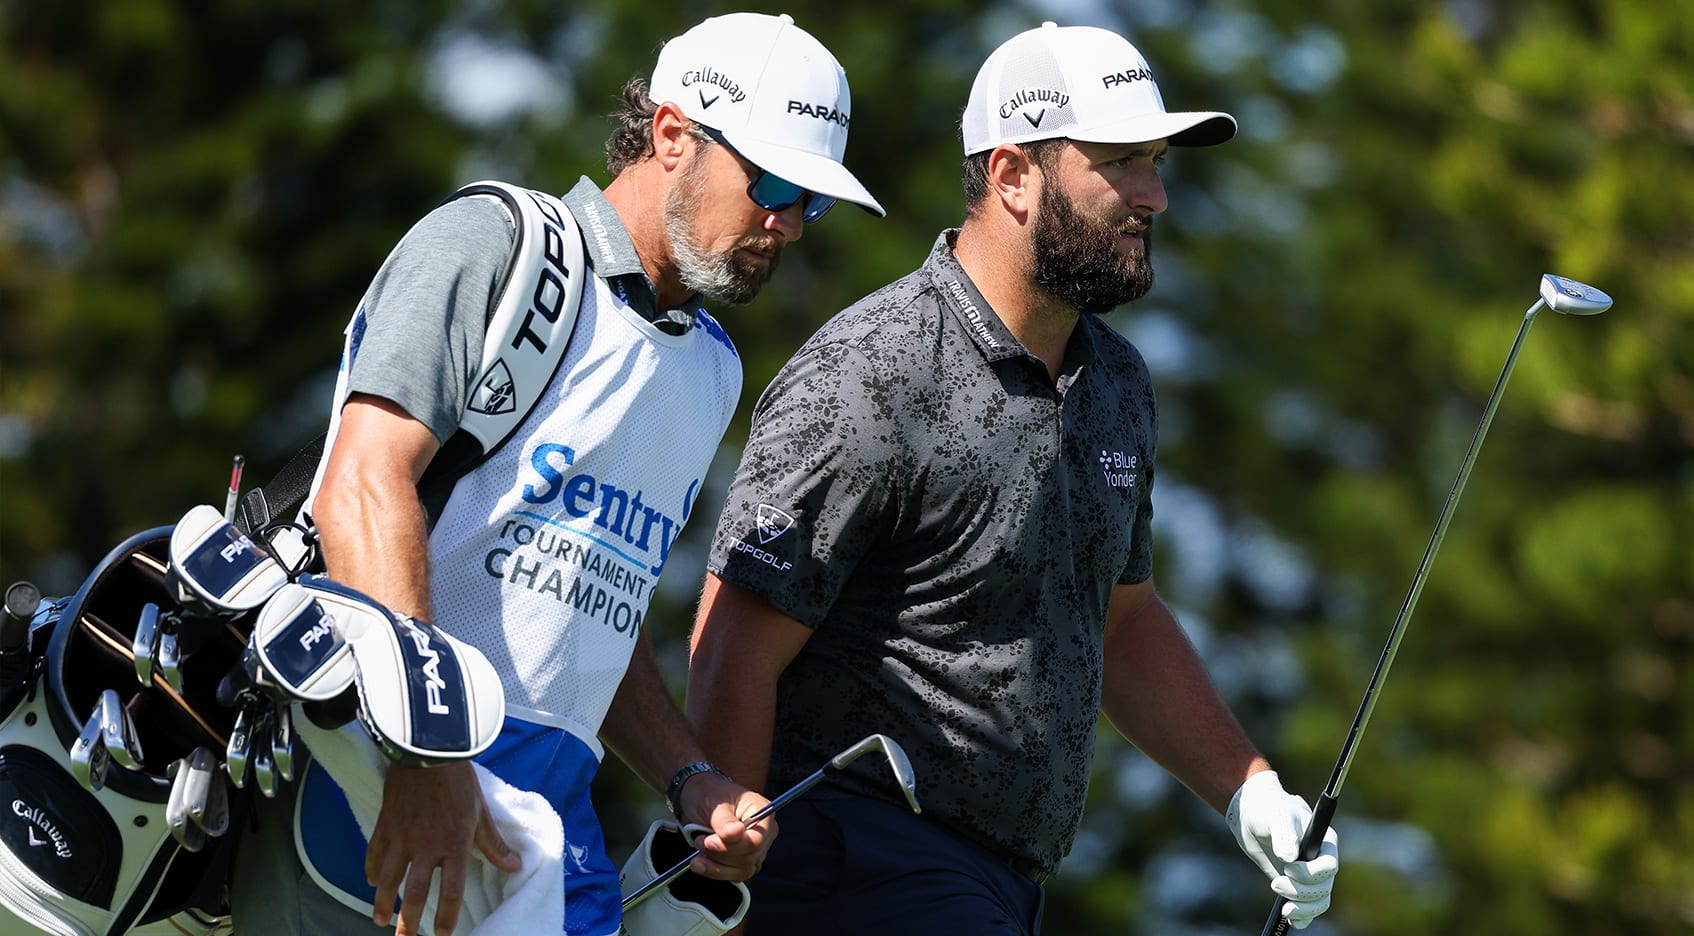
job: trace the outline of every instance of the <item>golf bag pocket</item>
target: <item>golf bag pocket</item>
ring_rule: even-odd
[[[744,883],[713,880],[686,871],[624,912],[621,933],[627,936],[717,936],[740,924],[750,906],[751,895]],[[625,863],[620,874],[621,891],[626,897],[691,855],[694,847],[674,821],[654,821],[641,843]],[[690,839],[706,834],[711,830],[693,823],[687,827]]]

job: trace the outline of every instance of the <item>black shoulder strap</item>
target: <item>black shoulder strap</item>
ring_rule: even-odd
[[[323,454],[327,436],[325,432],[303,446],[266,485],[249,491],[241,500],[236,526],[250,536],[266,527],[276,518],[292,518],[304,504]]]

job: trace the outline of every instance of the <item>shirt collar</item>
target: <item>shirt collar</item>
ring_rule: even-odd
[[[693,324],[700,302],[698,295],[692,297],[679,309],[662,311],[658,309],[655,286],[647,275],[628,231],[600,188],[586,176],[582,176],[574,187],[561,198],[581,228],[590,266],[622,300],[646,319],[660,325],[679,323],[684,331]]]
[[[953,253],[953,245],[959,229],[949,229],[941,233],[924,265],[926,271],[936,286],[944,304],[956,315],[966,331],[989,361],[997,361],[1030,354],[1011,332],[982,296]]]
[[[939,236],[925,265],[945,303],[961,321],[986,358],[992,362],[1020,356],[1036,358],[1011,332],[974,285],[952,251],[959,229],[947,229]],[[1098,316],[1084,315],[1079,320],[1067,344],[1060,372],[1073,378],[1082,368],[1095,360],[1097,347],[1094,329],[1108,327]]]

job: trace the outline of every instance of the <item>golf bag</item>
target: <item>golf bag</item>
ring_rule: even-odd
[[[215,699],[218,682],[242,655],[244,636],[219,622],[184,628],[171,638],[169,679],[161,666],[144,685],[138,678],[133,646],[148,609],[179,609],[168,575],[170,526],[138,533],[109,552],[72,597],[41,601],[31,620],[19,672],[0,690],[0,932],[24,932],[23,925],[54,934],[209,933],[227,929],[224,883],[231,840],[205,833],[239,823],[245,801],[226,795],[196,819],[197,836],[186,844],[173,835],[166,818],[176,772],[185,771],[196,752],[222,751],[232,728],[232,713]],[[110,766],[103,738],[86,739],[89,729],[115,729],[120,763]],[[224,794],[221,775],[207,777]]]
[[[205,934],[229,930],[226,879],[251,789],[269,797],[295,775],[293,712],[298,708],[330,728],[357,719],[381,753],[394,762],[425,765],[469,758],[490,745],[504,716],[504,689],[486,658],[425,622],[394,614],[367,597],[315,575],[295,582],[269,554],[207,505],[191,509],[175,526],[145,531],[117,546],[70,598],[39,602],[16,646],[0,627],[0,850],[0,934],[33,929],[64,936],[135,933]],[[8,592],[8,628],[22,615]]]

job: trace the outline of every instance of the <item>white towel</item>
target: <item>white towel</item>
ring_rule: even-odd
[[[563,867],[564,833],[559,815],[540,794],[515,788],[479,765],[474,765],[492,819],[505,842],[521,856],[522,868],[511,875],[495,867],[473,848],[464,899],[454,936],[500,936],[563,931],[564,900]],[[334,731],[320,728],[296,709],[294,713],[299,736],[316,760],[344,791],[363,835],[368,840],[380,810],[387,761],[361,727],[354,722]],[[431,934],[439,895],[439,880],[437,876],[421,919],[421,933]]]

